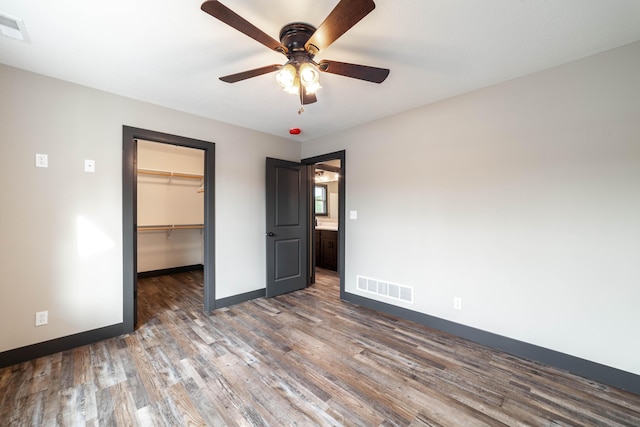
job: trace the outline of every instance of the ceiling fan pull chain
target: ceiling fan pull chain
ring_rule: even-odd
[[[299,115],[303,113],[304,111],[303,105],[302,107],[301,105],[298,111],[298,113]]]

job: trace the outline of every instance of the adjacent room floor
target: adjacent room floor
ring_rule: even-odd
[[[640,426],[640,396],[635,395],[527,361],[409,322],[339,301],[338,278],[334,272],[320,270],[316,284],[304,290],[270,299],[261,298],[216,311],[209,317],[202,310],[202,272],[193,272],[139,280],[139,327],[134,333],[17,365],[0,370],[0,425],[50,426],[179,425],[330,426],[519,426]]]

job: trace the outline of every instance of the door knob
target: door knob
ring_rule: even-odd
[[[276,235],[272,232],[268,232],[267,234],[266,232],[266,236],[272,237]]]

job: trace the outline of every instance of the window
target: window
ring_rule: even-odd
[[[328,216],[327,201],[327,185],[315,185],[315,198],[314,196],[315,203],[315,214],[321,216]]]

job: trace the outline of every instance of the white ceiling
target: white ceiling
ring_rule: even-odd
[[[29,44],[0,36],[0,63],[206,117],[301,141],[327,134],[547,68],[640,40],[640,0],[376,0],[376,9],[332,45],[317,55],[316,60],[328,59],[387,68],[392,72],[381,85],[323,73],[317,103],[306,106],[304,114],[298,115],[298,98],[281,91],[272,73],[233,84],[221,82],[217,77],[271,64],[287,62],[285,58],[200,10],[201,0],[119,0],[103,1],[71,0],[0,0],[0,12],[23,20],[30,40]],[[222,0],[224,4],[277,40],[283,24],[304,21],[318,26],[335,6],[338,0]],[[294,126],[302,129],[302,134],[292,137],[287,131]]]

